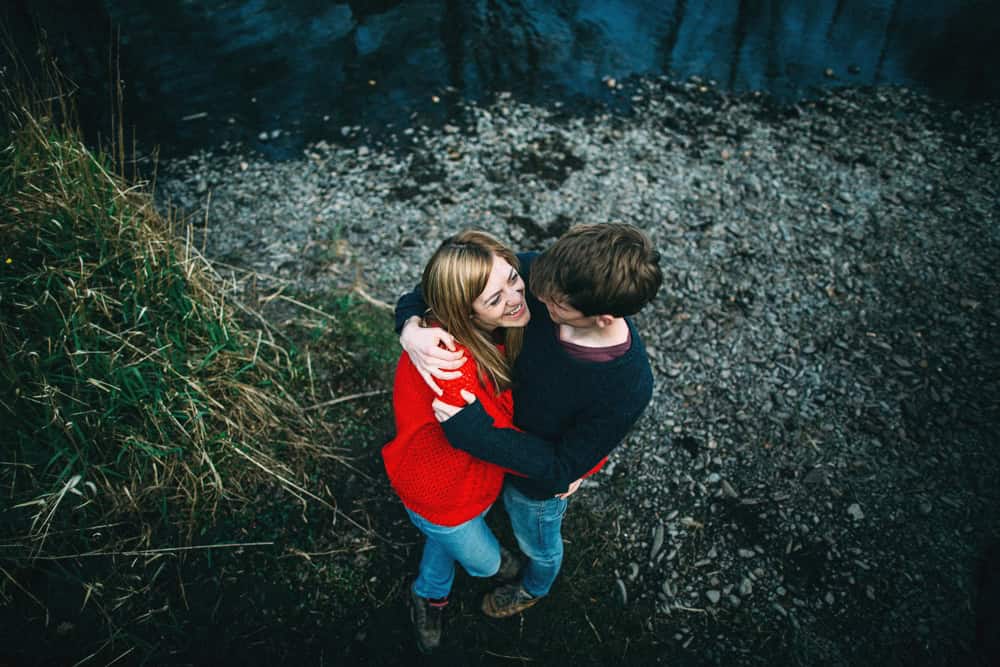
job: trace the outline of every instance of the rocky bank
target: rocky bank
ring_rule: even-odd
[[[295,160],[273,163],[233,145],[159,165],[158,200],[190,214],[194,235],[218,262],[257,272],[259,281],[290,280],[301,289],[356,286],[388,303],[417,281],[421,267],[441,239],[464,226],[484,227],[521,250],[541,248],[576,222],[623,221],[646,229],[662,252],[666,281],[656,301],[637,317],[657,376],[655,399],[638,426],[573,504],[610,517],[616,531],[618,578],[605,603],[641,608],[666,661],[679,649],[716,664],[764,664],[765,642],[779,642],[803,664],[955,663],[976,651],[977,566],[987,547],[998,539],[1000,362],[998,335],[1000,243],[1000,115],[996,104],[961,108],[902,89],[840,90],[818,100],[781,108],[758,96],[731,97],[698,80],[607,82],[633,109],[626,113],[585,112],[565,105],[533,108],[502,94],[488,106],[459,106],[452,124],[434,128],[415,123],[390,142],[370,142],[360,127],[344,127],[337,142],[314,144]]]

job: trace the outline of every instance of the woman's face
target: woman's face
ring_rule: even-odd
[[[525,297],[525,284],[518,272],[506,260],[494,255],[492,269],[486,287],[473,303],[473,320],[478,327],[486,331],[491,331],[498,327],[522,327],[527,325],[530,316]]]

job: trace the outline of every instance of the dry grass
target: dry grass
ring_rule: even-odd
[[[373,479],[349,459],[355,449],[365,451],[385,422],[389,373],[398,352],[385,305],[363,293],[292,296],[289,284],[266,296],[256,293],[256,274],[237,279],[232,266],[223,275],[200,253],[192,226],[155,210],[150,186],[127,160],[120,128],[107,148],[96,152],[84,143],[64,80],[48,60],[30,77],[13,57],[5,68],[0,55],[0,498],[0,621],[17,639],[0,649],[0,655],[41,656],[80,664],[159,658],[156,635],[190,625],[189,595],[203,601],[216,584],[213,559],[227,561],[229,576],[276,577],[302,586],[302,573],[282,558],[298,551],[286,542],[295,529],[322,554],[339,554],[345,562],[318,569],[320,602],[331,610],[346,609],[338,596],[353,601],[364,564],[351,559],[389,540],[375,530],[365,508],[337,505],[337,474],[371,484]]]
[[[96,154],[83,144],[57,72],[44,77],[49,90],[24,90],[8,72],[3,81],[0,168],[0,418],[5,447],[0,467],[0,491],[13,509],[5,514],[6,557],[29,558],[52,557],[48,537],[57,532],[64,549],[75,531],[87,553],[148,549],[152,525],[168,524],[187,537],[200,520],[213,515],[221,500],[242,498],[245,484],[267,476],[278,480],[300,499],[322,500],[299,478],[295,461],[320,453],[307,435],[317,427],[287,388],[301,380],[302,366],[293,347],[243,304],[198,251],[191,230],[156,214],[146,182],[127,180],[121,133],[109,151]],[[95,544],[91,527],[114,521],[133,529],[102,531],[107,540]]]

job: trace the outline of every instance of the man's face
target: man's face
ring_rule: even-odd
[[[550,296],[545,298],[539,297],[539,299],[546,307],[550,317],[554,323],[579,328],[587,328],[595,325],[596,321],[596,316],[587,316],[569,304],[564,297],[556,296],[554,297]]]

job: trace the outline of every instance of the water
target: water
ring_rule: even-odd
[[[834,85],[905,85],[964,100],[998,96],[1000,88],[995,72],[1000,53],[993,36],[1000,25],[1000,8],[996,2],[928,2],[924,0],[737,0],[706,2],[683,0],[425,0],[335,3],[316,0],[237,0],[136,3],[123,0],[43,1],[14,0],[14,27],[31,15],[43,26],[79,81],[84,110],[107,107],[107,44],[118,37],[129,117],[144,141],[160,144],[167,153],[238,139],[279,155],[312,140],[338,138],[341,126],[358,125],[375,132],[449,119],[460,100],[483,99],[501,90],[541,103],[562,100],[582,108],[621,98],[606,82],[636,76],[701,77],[731,91],[763,90],[785,103]]]

